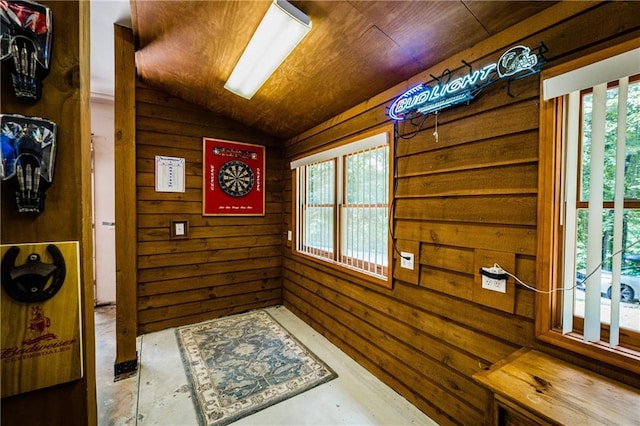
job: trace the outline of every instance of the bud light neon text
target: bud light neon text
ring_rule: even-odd
[[[411,88],[395,99],[389,107],[388,117],[395,120],[403,120],[408,113],[415,112],[426,114],[471,101],[481,89],[495,82],[501,78],[507,77],[511,79],[522,78],[513,76],[527,72],[525,76],[538,72],[542,63],[535,54],[530,54],[530,49],[523,46],[515,46],[506,51],[500,58],[498,62],[487,65],[480,69],[449,81],[432,86],[422,83]]]

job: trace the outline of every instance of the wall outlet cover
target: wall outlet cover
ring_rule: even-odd
[[[506,280],[502,279],[495,279],[484,276],[482,276],[482,288],[502,293],[506,293]]]
[[[480,272],[482,276],[482,288],[485,289],[502,293],[506,293],[506,275],[504,270],[497,266],[487,268],[481,268]]]
[[[401,267],[407,269],[413,270],[414,268],[414,255],[413,253],[405,252],[401,252]]]

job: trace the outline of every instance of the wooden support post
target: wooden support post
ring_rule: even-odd
[[[115,149],[115,172],[116,226],[116,347],[115,374],[117,378],[137,370],[136,338],[137,334],[137,271],[136,174],[135,157],[136,153],[135,128],[135,100],[136,78],[133,33],[131,29],[114,23],[115,77]]]

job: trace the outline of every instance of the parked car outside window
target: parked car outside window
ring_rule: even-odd
[[[640,297],[640,277],[636,276],[624,275],[621,275],[621,302],[631,303],[638,302],[638,298]],[[612,288],[611,290],[612,275],[610,271],[602,270],[600,275],[601,279],[601,296],[611,299]],[[586,275],[584,270],[576,272],[576,287],[581,290],[586,290],[585,281]]]

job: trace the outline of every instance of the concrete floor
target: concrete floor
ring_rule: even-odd
[[[436,423],[403,398],[372,375],[283,306],[266,309],[269,313],[300,341],[333,369],[338,374],[338,378],[238,421],[233,425],[436,425]],[[139,365],[137,374],[117,382],[113,382],[113,366],[115,358],[115,306],[96,307],[96,351],[98,425],[198,425],[195,412],[173,329],[143,335],[138,338]]]

